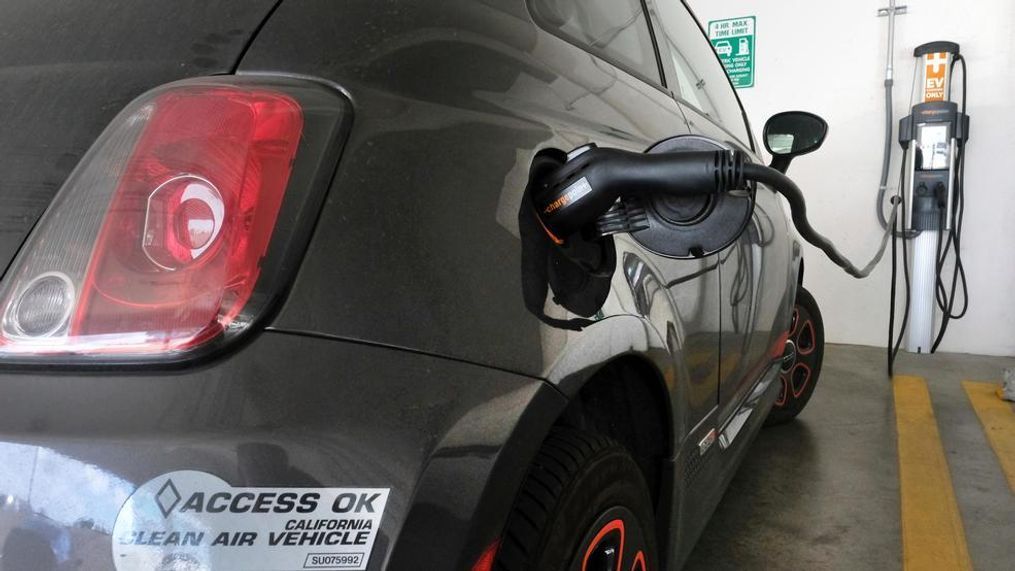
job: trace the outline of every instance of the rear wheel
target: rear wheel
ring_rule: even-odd
[[[779,395],[766,420],[767,425],[780,424],[793,419],[803,410],[812,395],[820,375],[824,349],[824,333],[822,317],[818,306],[811,293],[801,286],[798,289],[791,320],[789,335],[779,378],[781,385]]]
[[[532,465],[517,499],[503,536],[496,568],[503,571],[539,570],[554,571],[645,571],[656,568],[654,518],[647,486],[639,468],[625,448],[609,439],[573,429],[558,428],[551,432]]]

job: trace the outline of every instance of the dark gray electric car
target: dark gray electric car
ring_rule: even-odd
[[[540,229],[527,193],[534,156],[545,148],[569,151],[589,143],[636,152],[738,149],[758,161],[756,144],[736,95],[693,14],[678,0],[210,0],[167,2],[8,0],[0,4],[0,520],[0,569],[676,569],[684,561],[762,423],[795,417],[815,387],[823,349],[820,314],[801,283],[801,249],[778,197],[762,185],[724,196],[671,197],[617,204],[593,227],[562,238]],[[792,112],[772,139],[781,153],[796,154]]]

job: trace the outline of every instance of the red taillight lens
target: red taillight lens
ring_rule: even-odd
[[[167,87],[140,98],[118,117],[73,174],[4,280],[0,295],[0,358],[7,354],[160,354],[187,351],[231,328],[256,288],[288,188],[298,150],[306,138],[304,111],[299,101],[285,91],[245,81],[204,81]]]
[[[147,331],[146,345],[164,350],[186,348],[227,327],[252,291],[282,201],[302,129],[302,111],[290,97],[278,93],[236,88],[205,88],[164,93],[154,101],[154,112],[126,167],[101,230],[70,331],[70,336],[91,336],[128,331]]]

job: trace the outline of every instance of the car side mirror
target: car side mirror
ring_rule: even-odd
[[[825,138],[828,128],[827,122],[817,115],[802,111],[789,111],[776,114],[769,118],[764,127],[763,138],[765,146],[773,158],[769,166],[781,172],[785,173],[791,161],[794,157],[812,152],[820,148]]]

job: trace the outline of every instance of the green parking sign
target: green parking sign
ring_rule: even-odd
[[[708,25],[708,37],[723,65],[732,83],[735,88],[746,88],[754,86],[755,68],[755,27],[756,21],[754,15],[735,18],[710,21]]]

